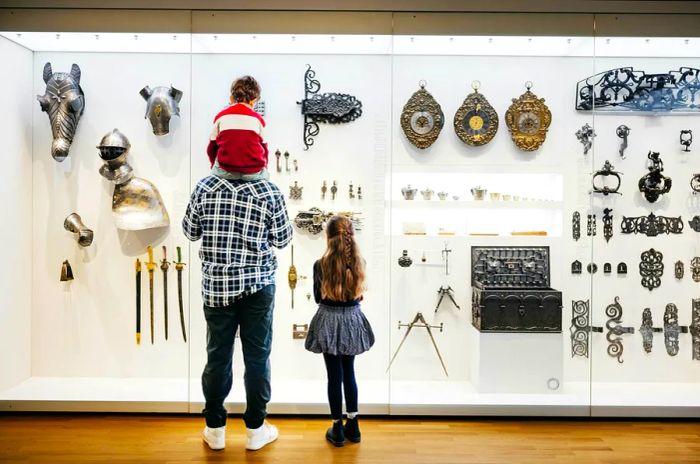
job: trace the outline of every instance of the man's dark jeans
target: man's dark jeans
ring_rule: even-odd
[[[270,368],[269,357],[271,352],[273,311],[274,305],[275,285],[268,285],[254,294],[246,296],[225,307],[215,308],[204,306],[204,312],[207,324],[207,362],[202,377],[202,385],[206,403],[203,412],[207,426],[214,428],[224,426],[228,416],[223,402],[232,388],[232,360],[235,335],[239,328],[245,367],[244,379],[247,405],[243,418],[247,428],[257,428],[262,425],[266,416],[266,406],[270,399]]]

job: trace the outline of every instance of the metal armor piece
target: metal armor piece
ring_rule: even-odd
[[[587,123],[579,129],[575,134],[576,138],[583,144],[584,149],[583,154],[587,155],[592,146],[593,139],[596,135],[592,127]]]
[[[590,311],[589,300],[579,300],[577,301],[572,301],[572,317],[570,329],[571,349],[571,357],[579,356],[588,358],[589,356]]]
[[[632,327],[625,327],[621,325],[622,321],[623,310],[619,302],[619,297],[616,296],[613,303],[607,306],[605,312],[609,318],[606,324],[607,333],[606,334],[606,338],[609,344],[607,350],[608,355],[617,359],[618,363],[623,363],[622,356],[623,352],[622,337],[623,334],[633,334],[635,329]]]
[[[684,263],[680,260],[675,263],[674,270],[674,274],[676,279],[681,281],[684,275]]]
[[[606,196],[610,194],[620,194],[619,189],[621,185],[621,173],[614,170],[614,166],[607,160],[606,160],[602,169],[594,172],[591,180],[592,184],[592,193],[600,193]],[[611,187],[606,185],[602,185],[596,182],[596,179],[600,178],[600,182],[604,182],[604,178],[613,177],[616,179],[616,184]]]
[[[621,125],[616,128],[616,134],[621,140],[620,147],[618,151],[622,159],[626,158],[625,157],[624,152],[628,146],[628,136],[631,129],[625,125]]]
[[[432,326],[428,324],[422,314],[419,311],[414,318],[413,321],[407,324],[403,324],[399,320],[398,328],[406,327],[407,329],[403,337],[387,368],[387,373],[396,358],[401,348],[414,327],[426,329],[433,345],[446,376],[449,376],[441,354],[432,333],[432,328],[439,329],[441,333],[443,330],[443,322],[438,326]]]
[[[473,92],[468,95],[455,114],[453,123],[456,134],[465,144],[473,146],[479,146],[484,145],[491,141],[497,132],[499,122],[497,113],[484,96],[478,92],[480,85],[480,81],[473,81],[472,86]]]
[[[613,222],[612,209],[610,208],[605,208],[603,212],[603,216],[602,220],[603,224],[603,231],[606,242],[609,242],[610,238],[612,238],[613,233],[612,220]]]
[[[700,282],[700,257],[694,257],[691,261],[690,265],[692,273],[692,278],[694,282]]]
[[[669,356],[676,356],[679,351],[679,334],[688,332],[688,326],[680,326],[678,322],[678,310],[675,304],[670,303],[666,305],[664,316],[664,335],[666,350]]]
[[[411,266],[413,262],[411,258],[408,256],[408,252],[407,250],[403,250],[402,252],[402,256],[398,258],[398,263],[400,267],[405,267],[403,268],[409,267]]]
[[[660,158],[660,153],[649,151],[648,156],[647,168],[649,172],[641,178],[638,183],[639,191],[643,193],[648,202],[654,203],[664,194],[669,192],[672,186],[672,182],[671,178],[667,177],[662,174],[663,170],[663,162]]]
[[[684,226],[681,216],[676,218],[672,217],[657,216],[651,212],[648,216],[632,217],[623,216],[621,224],[621,232],[624,234],[643,234],[649,237],[654,237],[663,234],[681,234],[683,230]]]
[[[689,327],[690,332],[692,337],[692,360],[700,360],[700,299],[692,299],[692,308],[691,323]]]
[[[355,97],[348,94],[338,93],[320,93],[321,83],[315,77],[315,73],[308,64],[304,77],[304,99],[297,103],[301,105],[301,112],[304,117],[303,139],[306,151],[314,144],[314,137],[318,135],[320,130],[319,123],[339,124],[354,121],[362,115],[362,103]]]
[[[172,116],[179,116],[179,103],[184,93],[171,85],[170,87],[160,86],[153,89],[146,85],[139,93],[147,103],[145,118],[149,120],[152,126],[153,132],[156,136],[161,136],[169,133],[169,123]]]
[[[690,228],[696,232],[700,232],[700,216],[695,215],[689,222],[689,226],[692,227]]]
[[[644,251],[641,255],[641,261],[639,265],[640,274],[642,278],[641,282],[643,286],[651,291],[652,290],[660,286],[664,268],[663,259],[663,254],[651,248],[650,250]]]
[[[680,133],[680,144],[684,147],[683,151],[688,152],[690,152],[690,146],[692,143],[693,139],[692,130],[681,130]]]
[[[552,116],[550,111],[544,102],[544,98],[539,98],[529,90],[533,83],[528,81],[526,84],[526,92],[516,99],[512,99],[512,103],[505,115],[506,123],[511,133],[511,138],[518,148],[525,151],[535,151],[544,143],[548,129],[551,123]]]
[[[91,245],[94,235],[93,231],[85,226],[80,216],[76,213],[71,213],[64,221],[64,229],[70,232],[77,233],[78,235],[78,244],[83,247]]]
[[[117,228],[125,230],[139,230],[162,227],[169,225],[169,217],[160,194],[154,185],[145,179],[134,177],[132,169],[128,163],[127,158],[130,147],[129,139],[117,129],[115,129],[103,137],[100,143],[97,147],[104,164],[99,170],[101,175],[115,184],[112,200],[112,211]]]
[[[644,308],[642,318],[642,323],[639,329],[640,334],[642,335],[643,343],[643,348],[646,353],[651,353],[653,345],[653,337],[654,333],[664,332],[662,328],[653,327],[652,317],[650,308]]]
[[[401,128],[411,144],[420,149],[425,149],[432,145],[437,139],[444,124],[444,116],[441,107],[431,94],[425,90],[426,82],[422,80],[419,83],[420,88],[412,95],[404,106],[400,118]]]
[[[577,210],[573,213],[572,220],[572,236],[575,241],[577,241],[580,239],[580,235],[581,219],[580,214]]]
[[[72,269],[70,264],[68,260],[65,260],[62,264],[60,276],[60,280],[61,282],[65,282],[74,280],[74,277]]]
[[[615,111],[621,110],[651,112],[700,112],[700,81],[699,77],[700,69],[682,67],[678,70],[659,74],[648,74],[643,71],[638,71],[631,67],[624,67],[605,71],[589,77],[577,83],[576,94],[576,110]]]
[[[77,64],[72,65],[70,73],[57,72],[53,74],[51,64],[47,61],[43,70],[43,79],[46,84],[45,95],[36,95],[42,110],[48,114],[51,126],[53,139],[51,150],[52,157],[57,161],[61,162],[67,157],[76,131],[79,120],[85,109],[85,98],[84,93],[80,85],[81,71]]]

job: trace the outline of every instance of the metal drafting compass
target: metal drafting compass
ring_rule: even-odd
[[[403,338],[398,346],[396,351],[391,359],[388,367],[385,372],[388,372],[392,364],[396,358],[404,343],[414,327],[426,329],[433,345],[446,376],[448,376],[447,370],[440,352],[433,335],[432,328],[439,329],[441,333],[443,330],[443,322],[438,326],[432,326],[427,323],[421,312],[418,312],[411,323],[403,324],[399,321],[398,328],[407,327],[406,331]]]

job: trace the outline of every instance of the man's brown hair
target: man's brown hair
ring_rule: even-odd
[[[259,84],[256,79],[251,76],[247,75],[235,80],[231,86],[231,95],[235,103],[247,103],[259,98],[261,90]]]

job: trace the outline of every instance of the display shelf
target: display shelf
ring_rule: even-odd
[[[413,209],[426,208],[431,209],[435,208],[444,209],[496,209],[500,210],[519,209],[535,209],[558,210],[563,209],[563,202],[557,201],[535,201],[531,200],[509,201],[499,201],[453,200],[394,200],[390,202],[391,208],[402,209]]]

